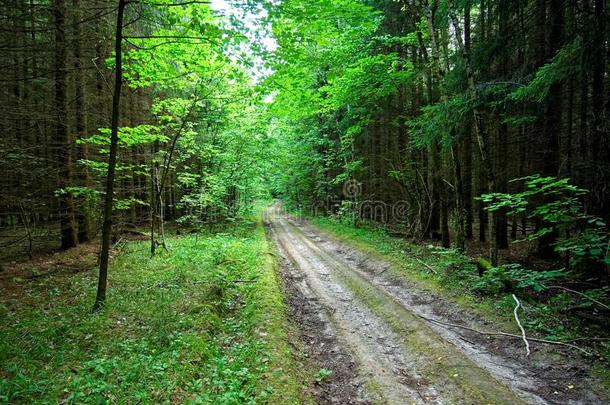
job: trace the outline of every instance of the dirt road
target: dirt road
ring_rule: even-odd
[[[485,322],[473,318],[461,319],[461,312],[450,302],[417,289],[392,276],[389,265],[373,259],[354,249],[332,240],[304,222],[292,220],[277,205],[267,210],[265,222],[282,258],[282,272],[286,293],[309,357],[317,366],[333,371],[327,379],[321,377],[315,395],[319,403],[455,404],[586,403],[600,403],[601,399],[592,392],[581,367],[562,360],[560,353],[551,362],[547,362],[545,349],[532,358],[526,358],[518,342],[486,337],[429,322],[421,316],[477,327]]]

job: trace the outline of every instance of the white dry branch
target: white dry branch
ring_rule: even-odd
[[[439,273],[432,267],[426,263],[422,260],[416,257],[414,257],[415,259],[416,260],[430,270],[432,273],[437,274]]]
[[[530,348],[528,340],[526,336],[525,330],[522,325],[519,319],[518,314],[518,309],[522,307],[521,303],[514,293],[512,296],[515,301],[517,305],[515,307],[513,312],[514,314],[515,319],[521,331],[522,339],[524,342],[526,349],[526,356],[530,356]]]
[[[427,321],[443,326],[467,330],[478,334],[488,336],[500,336],[512,338],[523,338],[519,335],[497,331],[483,331],[463,325],[445,322],[419,314],[415,315]],[[578,350],[586,355],[591,356],[592,353],[576,345],[563,341],[553,341],[545,339],[535,338],[531,337],[527,340],[552,345],[558,345]]]

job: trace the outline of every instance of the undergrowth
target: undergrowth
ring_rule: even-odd
[[[147,243],[129,243],[114,261],[110,273],[107,305],[101,313],[91,313],[96,277],[95,269],[69,276],[58,274],[29,280],[17,279],[24,291],[19,298],[0,295],[0,403],[181,403],[246,404],[271,402],[298,403],[301,394],[284,328],[285,308],[275,276],[274,263],[266,253],[268,248],[261,224],[243,222],[233,226],[230,233],[202,234],[169,239],[169,251],[150,257]]]

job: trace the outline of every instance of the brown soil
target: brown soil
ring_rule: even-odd
[[[311,393],[318,404],[365,404],[369,402],[364,398],[363,385],[363,380],[357,376],[355,369],[356,365],[351,355],[342,348],[337,336],[332,327],[328,312],[309,290],[302,276],[290,261],[282,256],[281,261],[281,276],[283,289],[290,309],[289,316],[298,326],[305,356],[312,367],[316,370],[326,369],[331,370],[332,374],[316,383],[311,389]]]
[[[0,291],[10,294],[18,296],[28,281],[54,276],[63,276],[68,277],[80,272],[93,270],[96,264],[99,247],[97,242],[88,242],[66,251],[57,250],[52,252],[38,255],[31,260],[18,262],[14,261],[2,263],[3,270],[0,274]]]

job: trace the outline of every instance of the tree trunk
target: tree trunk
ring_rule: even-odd
[[[465,236],[468,240],[473,238],[473,227],[472,184],[472,127],[468,121],[464,129],[463,152],[463,162],[461,174],[463,189],[464,228]],[[464,46],[466,51],[470,53],[471,36],[470,17],[471,1],[467,0],[465,4],[464,17]]]
[[[54,103],[56,113],[55,142],[56,160],[58,165],[59,183],[59,188],[63,190],[72,185],[72,140],[68,132],[67,123],[67,54],[65,34],[65,19],[66,9],[64,0],[55,0],[53,5],[55,32],[55,98]],[[59,198],[59,214],[61,234],[61,249],[68,249],[77,246],[77,235],[75,223],[74,204],[72,194],[61,190]]]
[[[494,171],[489,156],[489,151],[488,138],[482,117],[482,113],[476,105],[473,109],[474,122],[474,129],[479,148],[481,164],[487,178],[488,192],[494,192],[496,188],[496,180]],[[463,44],[461,30],[455,12],[454,1],[449,1],[450,14],[458,44],[459,49],[461,49],[466,69],[467,80],[470,97],[475,101],[478,99],[478,93],[474,81],[474,76],[470,60],[470,56]],[[489,226],[490,260],[493,266],[497,266],[498,260],[497,233],[494,213],[489,211]]]
[[[608,18],[606,8],[606,0],[595,0],[594,5],[595,24],[594,39],[595,48],[592,54],[593,74],[592,92],[593,122],[592,140],[593,146],[593,159],[595,174],[595,179],[593,186],[595,213],[607,220],[610,220],[610,202],[610,193],[608,185],[610,181],[610,168],[608,163],[610,159],[610,142],[608,130],[610,115],[610,101],[604,83],[608,64],[606,43],[608,36],[606,31]]]
[[[507,144],[509,137],[509,133],[507,124],[500,122],[497,140],[497,161],[496,171],[498,179],[497,191],[501,193],[507,193],[507,179],[509,170],[508,163],[508,149]],[[508,242],[508,225],[506,209],[502,209],[495,212],[497,227],[497,245],[499,249],[506,249],[509,247]]]
[[[449,212],[448,205],[448,200],[446,195],[441,196],[440,209],[441,231],[441,241],[444,248],[450,248],[450,238],[449,229],[448,222],[449,224],[448,213]]]
[[[456,206],[456,248],[462,252],[465,252],[465,228],[464,189],[461,170],[461,166],[459,158],[459,152],[454,144],[452,148],[453,167],[454,167]]]
[[[560,164],[559,157],[559,135],[562,129],[562,87],[561,83],[555,83],[550,87],[545,110],[544,125],[544,134],[543,139],[545,143],[542,159],[542,173],[546,176],[557,176]],[[563,0],[551,0],[550,9],[550,29],[547,53],[547,59],[552,58],[558,49],[562,46],[564,38],[564,29]],[[547,233],[538,239],[538,255],[544,259],[556,259],[557,255],[555,251],[554,245],[559,235],[555,229],[554,231]],[[547,226],[544,224],[539,224],[539,226]]]
[[[118,134],[120,107],[120,103],[122,84],[122,53],[123,19],[126,4],[126,0],[119,0],[116,24],[115,53],[115,77],[112,108],[111,133],[111,137],[104,209],[104,218],[102,230],[102,246],[100,254],[100,263],[97,293],[93,310],[97,310],[104,306],[106,296],[108,267],[109,261],[110,240],[112,229],[113,199],[114,195],[114,183],[116,167],[118,147]]]
[[[80,19],[80,0],[73,0],[72,4],[73,8],[73,41],[74,63],[74,84],[76,96],[74,103],[75,107],[75,126],[77,139],[84,139],[88,134],[87,117],[85,113],[86,103],[86,94],[85,92],[86,84],[83,77],[82,54],[82,42],[81,38],[82,34]],[[78,225],[78,242],[84,242],[89,241],[91,237],[91,229],[87,198],[81,198],[79,202],[79,207],[76,214]],[[79,167],[78,171],[80,179],[80,185],[84,187],[89,187],[90,181],[88,170],[84,167]],[[81,145],[78,149],[81,158],[87,158],[87,149],[86,145]]]

